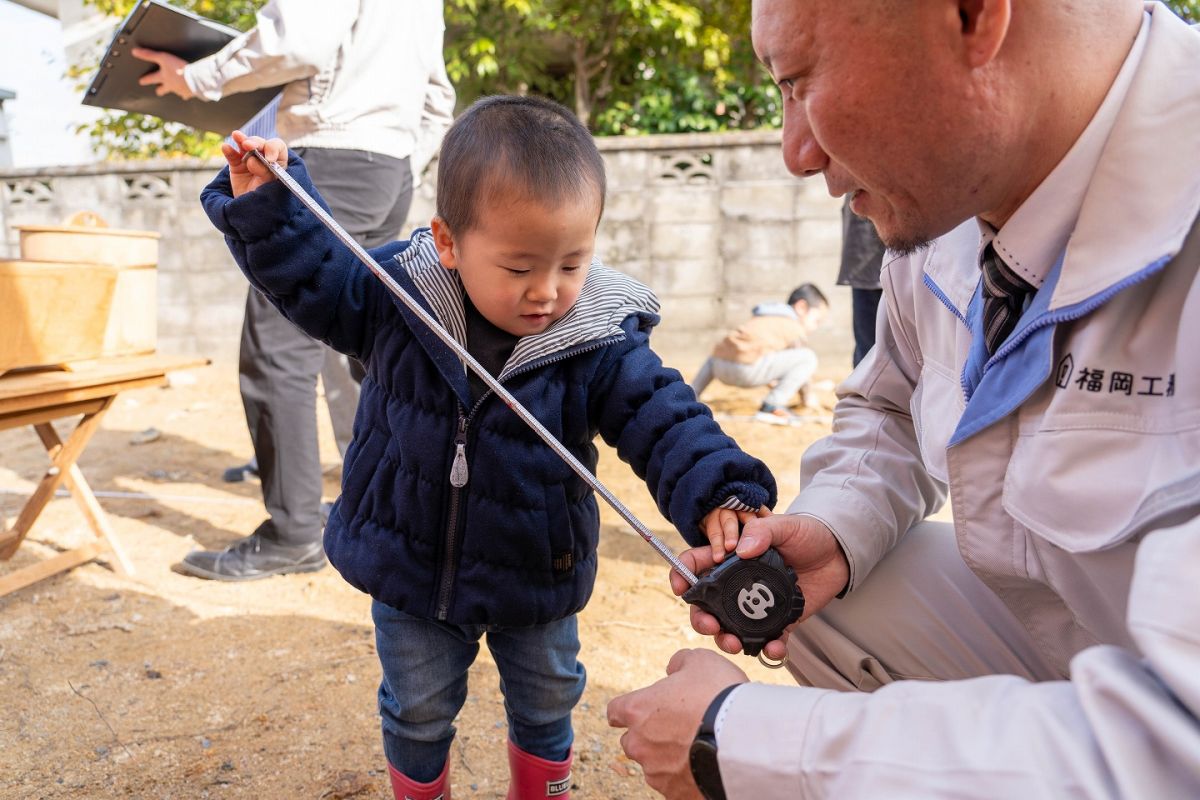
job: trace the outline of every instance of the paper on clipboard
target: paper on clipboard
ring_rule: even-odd
[[[140,86],[137,80],[157,69],[155,64],[135,58],[128,51],[137,46],[170,52],[189,62],[197,60],[220,50],[241,33],[235,29],[156,0],[141,0],[121,23],[100,63],[98,71],[84,95],[83,104],[157,116],[162,119],[225,135],[257,115],[281,91],[278,86],[231,94],[215,102],[194,99],[186,100],[174,94],[156,95],[154,86]]]

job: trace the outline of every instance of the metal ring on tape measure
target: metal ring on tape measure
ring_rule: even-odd
[[[770,669],[778,669],[783,667],[787,661],[787,657],[786,655],[781,659],[777,661],[772,661],[765,657],[765,651],[760,651],[756,659],[764,666]]]

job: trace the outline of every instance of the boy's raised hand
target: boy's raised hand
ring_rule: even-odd
[[[739,538],[741,525],[757,517],[765,517],[770,515],[770,510],[764,506],[756,512],[717,508],[708,513],[701,521],[701,528],[710,543],[713,563],[722,563],[726,553],[736,549]]]
[[[255,136],[247,136],[240,131],[236,130],[231,134],[236,146],[226,142],[222,144],[222,152],[229,164],[231,184],[234,197],[238,197],[276,179],[269,169],[258,160],[247,155],[253,150],[258,150],[270,161],[286,167],[288,150],[283,140],[278,138],[268,140]]]

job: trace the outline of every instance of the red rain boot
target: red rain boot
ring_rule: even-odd
[[[553,762],[534,756],[508,741],[508,753],[511,781],[507,800],[536,800],[570,798],[572,752],[562,762]]]
[[[449,767],[449,758],[447,762],[439,776],[433,781],[426,783],[417,783],[396,769],[389,763],[388,769],[395,800],[451,800],[449,781],[448,777]]]

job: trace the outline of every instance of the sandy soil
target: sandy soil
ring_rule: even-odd
[[[91,563],[0,599],[0,798],[389,798],[374,699],[378,673],[367,597],[348,587],[333,569],[242,584],[204,582],[171,570],[191,548],[219,548],[250,532],[263,517],[258,483],[224,484],[220,473],[250,453],[232,364],[186,372],[171,388],[134,391],[120,397],[80,462],[137,570],[134,578],[118,577],[102,563]],[[668,591],[666,564],[603,503],[602,566],[593,601],[581,616],[581,635],[590,684],[576,713],[575,798],[656,798],[620,750],[617,732],[606,726],[605,707],[611,697],[657,680],[676,648],[710,646],[688,627],[685,606]],[[471,672],[471,695],[459,719],[452,769],[455,798],[503,798],[507,789],[504,718],[496,671],[485,650]],[[713,385],[706,397],[731,435],[775,469],[784,506],[796,492],[799,453],[829,427],[823,417],[800,427],[772,427],[750,420],[761,393]],[[45,453],[31,429],[0,432],[0,508],[10,523],[46,467]],[[50,556],[90,536],[70,498],[53,500],[16,556],[0,566],[0,575]],[[683,542],[657,513],[644,487],[610,450],[602,453],[600,478],[637,516],[677,549]],[[322,418],[327,497],[336,497],[340,475],[331,434]],[[787,683],[787,676],[743,657],[737,662],[757,680]]]

